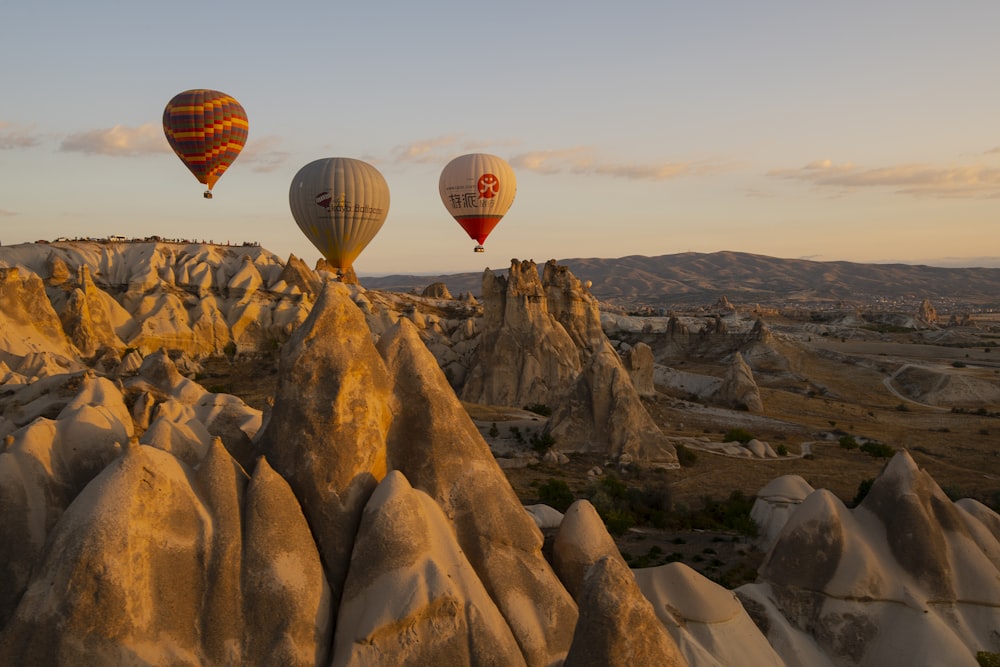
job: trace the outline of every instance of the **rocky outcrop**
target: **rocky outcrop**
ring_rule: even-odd
[[[316,274],[303,261],[291,253],[279,276],[278,280],[296,288],[300,292],[314,298],[322,291],[322,282]]]
[[[651,603],[658,618],[667,630],[689,664],[716,667],[784,667],[786,663],[768,642],[734,593],[704,577],[683,563],[676,562],[634,571],[637,585]]]
[[[640,342],[628,349],[623,358],[624,364],[629,374],[637,393],[643,397],[650,397],[655,395],[656,391],[653,380],[655,363],[651,348],[645,342]]]
[[[206,461],[201,479],[164,451],[133,445],[81,492],[59,520],[31,583],[0,637],[0,660],[5,664],[128,664],[132,663],[267,664],[314,665],[323,657],[331,628],[323,571],[303,517],[283,480],[260,467],[249,486],[241,471],[214,458]],[[242,499],[249,509],[244,534],[239,509]],[[210,578],[206,570],[217,570],[220,576]],[[283,562],[295,567],[274,568]]]
[[[365,507],[352,556],[337,625],[332,665],[416,664],[525,665],[525,660],[509,627],[458,544],[447,516],[429,495],[410,486],[402,472],[392,471],[383,479]]]
[[[449,300],[453,298],[444,282],[434,282],[425,287],[421,293],[421,296],[426,298],[441,299],[445,299]]]
[[[600,452],[617,459],[625,455],[636,461],[656,463],[669,466],[676,463],[675,451],[649,416],[636,391],[629,374],[601,328],[597,302],[569,271],[551,261],[545,265],[543,282],[533,261],[513,261],[507,278],[485,271],[483,281],[483,332],[468,379],[461,393],[464,401],[520,407],[534,403],[553,407],[548,429],[562,451]]]
[[[756,413],[763,412],[763,405],[758,387],[754,378],[753,373],[741,354],[734,353],[721,385],[714,399],[726,406],[739,409],[743,409]]]
[[[391,380],[372,343],[362,314],[350,299],[345,285],[329,283],[306,322],[283,348],[278,388],[274,406],[260,436],[259,447],[274,468],[292,487],[314,532],[336,603],[341,597],[353,541],[365,502],[386,472],[385,440],[392,419],[390,410]]]
[[[995,512],[976,516],[949,500],[929,476],[918,468],[905,450],[895,455],[859,506],[851,511],[828,491],[818,490],[809,495],[787,519],[760,571],[761,583],[740,587],[740,594],[767,628],[768,639],[788,662],[801,662],[813,644],[836,664],[973,664],[976,651],[1000,651],[1000,639],[993,630],[1000,624],[1000,555]]]
[[[634,462],[638,464],[671,467],[677,466],[676,453],[673,446],[652,419],[635,390],[630,377],[610,343],[605,341],[604,345],[592,356],[581,374],[557,402],[549,421],[548,431],[556,440],[556,447],[563,451],[581,451],[601,453],[623,463]]]
[[[79,353],[66,336],[60,320],[45,293],[44,285],[39,277],[33,273],[23,274],[18,268],[0,268],[0,312],[4,313],[0,321],[0,348],[6,356],[23,356],[33,353],[44,352],[72,359],[78,358]]]
[[[937,323],[938,318],[936,310],[928,299],[925,298],[921,303],[916,314],[916,318],[919,323],[925,326],[933,325]]]
[[[657,618],[652,606],[639,589],[632,574],[619,558],[605,557],[591,567],[584,578],[579,599],[581,614],[571,646],[564,663],[566,667],[586,666],[601,667],[636,667],[640,666],[687,667],[687,663],[663,625]]]
[[[513,260],[508,277],[497,275],[487,269],[482,277],[483,325],[476,358],[461,393],[463,400],[479,403],[520,407],[530,404],[548,404],[579,376],[582,366],[579,351],[567,331],[549,311],[546,295],[534,262]]]
[[[544,665],[563,656],[569,645],[577,608],[541,556],[542,536],[522,506],[411,321],[403,319],[382,335],[376,350],[363,317],[345,285],[329,282],[306,323],[295,334],[283,352],[278,393],[270,418],[259,439],[260,447],[302,500],[303,510],[315,532],[333,593],[335,608],[343,596],[351,564],[354,537],[362,520],[363,510],[379,481],[391,470],[399,470],[414,487],[430,495],[453,524],[457,542],[507,623],[528,665]],[[526,602],[545,616],[524,613]],[[489,505],[480,502],[484,495],[491,498]]]

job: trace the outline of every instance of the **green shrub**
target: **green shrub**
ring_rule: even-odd
[[[867,442],[860,446],[860,450],[876,458],[891,458],[895,453],[895,449],[889,445],[875,442]]]
[[[570,505],[575,501],[575,497],[566,482],[562,480],[551,479],[538,487],[539,498],[542,502],[561,512],[566,512]]]
[[[862,502],[869,492],[874,482],[874,478],[868,478],[861,481],[855,496],[851,503],[852,507],[856,507]]]
[[[602,479],[600,483],[610,497],[613,499],[619,500],[624,498],[628,489],[627,485],[620,479],[614,475],[607,475]]]
[[[626,511],[615,509],[608,512],[603,518],[609,532],[614,535],[620,536],[626,533],[629,529],[635,525],[635,517]]]
[[[733,428],[726,432],[723,438],[723,442],[730,442],[735,441],[744,444],[748,443],[750,440],[754,439],[754,435],[742,428]]]
[[[1000,653],[983,651],[978,651],[976,654],[977,663],[982,667],[1000,667]]]
[[[488,432],[490,437],[495,438],[499,435],[499,430],[495,422],[493,422]]]
[[[789,451],[787,447],[783,444],[779,444],[776,449],[776,453],[780,456],[785,457],[789,455]]]
[[[853,449],[857,449],[859,445],[854,437],[850,435],[846,435],[839,438],[839,447],[850,450]]]
[[[532,433],[529,439],[530,444],[535,451],[540,453],[544,452],[552,447],[556,444],[556,439],[549,432],[544,432],[542,433]]]
[[[676,444],[675,448],[679,464],[683,467],[692,467],[697,460],[697,454],[692,450],[681,444]]]

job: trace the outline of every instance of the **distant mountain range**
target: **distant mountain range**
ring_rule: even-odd
[[[827,262],[796,259],[784,259],[746,253],[725,251],[712,253],[683,253],[651,257],[636,255],[613,259],[585,258],[558,260],[582,281],[592,281],[591,293],[602,301],[631,307],[648,306],[655,308],[708,305],[723,297],[736,304],[756,303],[769,306],[816,306],[843,304],[849,306],[908,306],[929,298],[935,306],[988,308],[1000,306],[1000,268],[949,268],[901,264],[867,264],[842,261]],[[432,276],[397,275],[361,278],[362,285],[369,288],[396,291],[421,290],[433,282],[444,282],[452,294],[468,292],[478,295],[481,289],[481,272]]]

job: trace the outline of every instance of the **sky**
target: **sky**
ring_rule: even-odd
[[[65,236],[156,235],[219,242],[257,241],[283,258],[293,253],[312,265],[321,255],[300,232],[289,210],[288,188],[297,170],[317,158],[350,157],[367,161],[384,174],[392,201],[384,227],[354,264],[359,275],[456,272],[506,268],[512,258],[537,260],[726,251],[825,261],[899,262],[954,266],[1000,266],[1000,36],[1000,1],[813,1],[537,0],[477,3],[444,1],[190,2],[0,0],[0,243],[11,244]],[[162,109],[176,93],[206,87],[235,96],[247,111],[250,127],[246,148],[205,201],[202,187],[171,151],[162,133]],[[448,160],[470,151],[492,153],[510,161],[518,179],[516,200],[480,253],[440,202],[437,179]]]

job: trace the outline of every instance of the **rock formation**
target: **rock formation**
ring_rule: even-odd
[[[45,341],[45,350],[72,359],[88,359],[100,354],[111,365],[110,355],[119,355],[127,348],[135,348],[145,355],[163,348],[182,351],[192,357],[219,355],[234,344],[240,353],[272,352],[303,321],[311,305],[310,295],[319,293],[320,278],[292,255],[286,265],[262,248],[155,243],[103,244],[84,242],[43,245],[44,254],[30,244],[2,247],[0,262],[8,289],[19,283],[16,301],[34,310],[51,308],[57,315],[60,331],[54,330],[51,315],[38,312],[20,317],[23,305],[3,310],[15,317],[0,330],[18,328],[18,333],[9,335],[21,341],[1,348],[23,356],[38,336],[64,338],[66,342]],[[45,287],[32,298],[23,290]]]
[[[579,501],[566,512],[525,511],[441,369],[469,363],[477,343],[517,350],[504,336],[531,343],[516,380],[572,371],[549,424],[562,441],[598,441],[622,462],[648,455],[657,434],[640,432],[649,414],[628,412],[640,402],[630,373],[599,328],[589,290],[554,262],[541,281],[533,264],[518,263],[509,282],[492,276],[494,305],[480,322],[471,301],[422,308],[421,296],[372,293],[325,275],[313,302],[309,272],[291,260],[283,267],[263,251],[135,243],[108,252],[87,243],[54,245],[35,255],[4,247],[0,289],[0,664],[362,665],[371,663],[578,665],[742,665],[975,664],[977,651],[1000,652],[1000,515],[972,499],[952,502],[904,450],[893,457],[859,506],[850,510],[830,493],[789,475],[763,487],[753,510],[767,554],[756,582],[729,592],[679,563],[630,572],[591,503]],[[254,355],[268,338],[282,341],[278,391],[266,418],[234,396],[210,392],[189,377],[199,366],[193,351],[240,345]],[[549,565],[537,521],[556,530]],[[547,343],[558,344],[558,363],[546,367]],[[766,331],[754,329],[754,344],[767,345]],[[117,350],[140,341],[157,349]]]
[[[645,343],[639,342],[624,354],[624,364],[629,373],[637,393],[644,397],[654,396],[656,392],[653,379],[654,371],[654,358],[650,347]]]
[[[924,298],[916,314],[917,321],[925,326],[928,326],[936,324],[938,319],[936,310],[928,299]]]
[[[543,282],[533,261],[513,261],[507,278],[485,271],[483,281],[483,331],[476,357],[461,395],[465,401],[519,407],[530,404],[544,404],[553,408],[547,431],[556,438],[559,450],[601,452],[617,460],[624,455],[631,460],[670,466],[677,464],[675,451],[646,412],[627,370],[601,329],[597,303],[571,272],[551,261],[545,265]]]
[[[480,338],[476,361],[462,390],[463,401],[521,407],[528,404],[547,404],[579,376],[582,368],[580,354],[570,335],[549,311],[545,291],[534,262],[512,260],[509,276],[497,275],[487,269],[482,276],[483,328]]]
[[[444,282],[436,282],[429,285],[421,292],[421,296],[428,298],[439,299],[447,299],[449,300],[453,298]]]
[[[926,473],[919,470],[905,450],[895,455],[859,506],[851,511],[827,490],[813,491],[789,517],[760,570],[761,582],[741,587],[738,591],[787,663],[811,664],[816,651],[830,657],[831,664],[973,664],[976,651],[1000,652],[1000,612],[1000,534],[995,512],[967,512],[972,503],[953,504]]]
[[[718,391],[714,398],[721,403],[730,407],[747,410],[751,412],[758,413],[763,411],[763,405],[758,387],[754,379],[752,371],[745,361],[740,353],[734,353],[731,358],[731,362]]]

